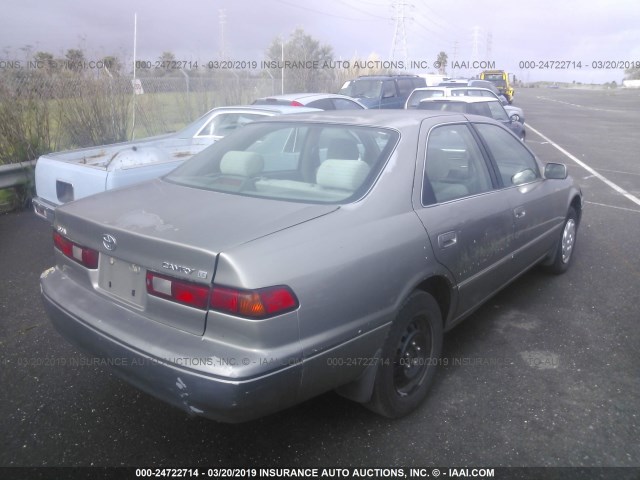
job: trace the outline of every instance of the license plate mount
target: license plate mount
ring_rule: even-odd
[[[98,284],[100,289],[121,300],[142,308],[146,291],[145,272],[143,268],[136,264],[105,255],[101,255]]]

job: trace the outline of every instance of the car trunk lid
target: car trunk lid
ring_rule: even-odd
[[[193,283],[211,284],[214,278],[217,255],[236,246],[329,213],[337,209],[336,205],[313,205],[255,198],[202,190],[178,185],[161,180],[154,180],[130,188],[108,192],[64,205],[56,210],[54,228],[72,241],[100,252],[99,272],[93,282],[94,287],[135,308],[148,311],[151,318],[197,334],[203,334],[206,311],[192,312],[190,307],[170,305],[168,300],[152,298],[145,294],[143,280],[148,270]]]

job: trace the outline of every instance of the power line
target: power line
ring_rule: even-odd
[[[367,21],[379,21],[377,20],[371,20],[359,18],[351,18],[340,15],[337,15],[317,10],[308,7],[300,6],[300,5],[283,0],[275,0],[278,2],[285,5],[307,11],[321,15],[327,16],[329,17],[358,22]],[[383,18],[382,16],[378,18]],[[387,20],[386,18],[383,19]]]

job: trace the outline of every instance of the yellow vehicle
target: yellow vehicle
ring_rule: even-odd
[[[510,104],[512,103],[514,95],[514,90],[509,81],[509,76],[507,72],[503,70],[486,70],[480,73],[480,79],[489,81],[495,85],[499,90],[501,94],[505,96]]]

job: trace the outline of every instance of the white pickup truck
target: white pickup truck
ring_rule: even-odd
[[[182,130],[173,134],[104,146],[87,148],[43,155],[37,161],[35,171],[36,196],[32,201],[35,213],[52,223],[55,209],[59,205],[111,189],[130,185],[161,176],[169,172],[181,163],[235,129],[245,124],[267,116],[316,111],[320,110],[305,107],[272,105],[274,106],[248,106],[215,108]]]

